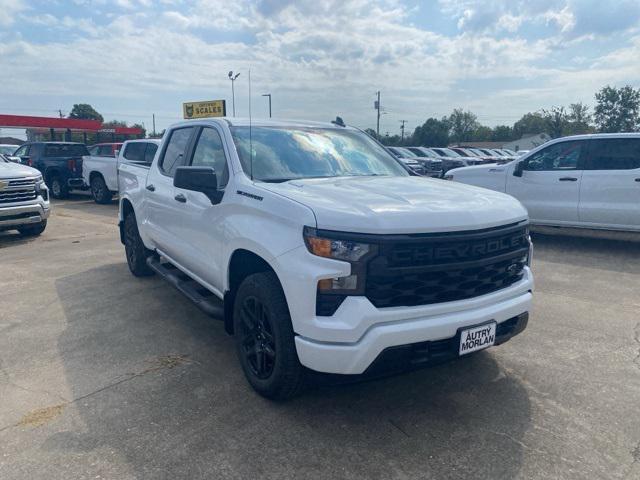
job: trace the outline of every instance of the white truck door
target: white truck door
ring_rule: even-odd
[[[589,149],[585,164],[585,169],[582,180],[580,198],[579,212],[580,222],[598,227],[631,230],[640,230],[640,137],[629,138],[592,139],[589,143]]]
[[[111,191],[118,191],[117,174],[117,160],[113,153],[112,145],[101,145],[96,156],[100,159],[101,171],[108,189]]]
[[[507,179],[507,192],[521,201],[528,211],[532,223],[549,224],[578,224],[578,203],[582,173],[580,161],[582,152],[586,146],[586,141],[574,140],[554,144],[540,150],[524,160],[522,177],[514,176],[512,170]]]
[[[147,232],[156,247],[182,265],[188,255],[185,251],[188,247],[187,239],[181,239],[179,233],[181,224],[184,220],[184,211],[182,204],[175,199],[173,180],[174,173],[177,168],[185,165],[185,161],[196,127],[191,126],[173,129],[164,145],[157,162],[150,168],[145,189]]]
[[[212,204],[211,200],[203,193],[176,188],[174,192],[176,197],[180,196],[184,199],[180,208],[182,220],[177,228],[179,237],[183,240],[185,251],[184,266],[203,280],[221,292],[223,287],[223,272],[222,257],[224,233],[221,220],[226,207],[224,203]],[[217,128],[206,126],[198,129],[190,161],[186,164],[196,167],[212,167],[216,172],[219,190],[223,190],[228,181],[229,175],[228,163],[221,132]]]

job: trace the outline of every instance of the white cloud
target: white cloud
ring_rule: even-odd
[[[6,27],[10,26],[15,22],[17,15],[26,10],[27,10],[27,6],[24,0],[0,0],[0,26]]]

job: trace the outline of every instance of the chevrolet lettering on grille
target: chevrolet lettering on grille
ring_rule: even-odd
[[[512,250],[527,244],[527,238],[523,235],[512,236],[485,240],[473,243],[462,243],[444,244],[429,246],[422,246],[415,248],[395,250],[392,254],[392,262],[395,264],[414,263],[423,264],[427,262],[446,260],[462,260],[493,255]]]

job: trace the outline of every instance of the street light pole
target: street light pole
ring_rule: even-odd
[[[408,121],[406,120],[400,120],[401,126],[401,141],[405,140],[404,139],[405,127],[405,123]]]
[[[268,97],[269,111],[269,118],[273,117],[272,116],[271,98],[271,94],[269,92],[268,94],[264,94],[261,96],[266,97]]]
[[[232,105],[233,115],[235,118],[235,101],[234,84],[235,80],[239,77],[240,73],[238,73],[234,75],[233,71],[229,71],[228,76],[228,77],[231,81],[232,85]]]
[[[374,107],[377,111],[377,122],[376,135],[378,140],[380,139],[380,135],[379,131],[380,125],[380,113],[381,109],[380,100],[380,91],[377,91],[377,100],[378,101],[374,102]]]

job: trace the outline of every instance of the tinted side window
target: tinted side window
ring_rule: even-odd
[[[29,149],[29,145],[25,145],[21,147],[12,155],[17,156],[24,156],[28,155]]]
[[[144,161],[145,149],[146,144],[143,142],[135,142],[127,144],[127,145],[123,154],[123,157],[128,160],[140,162]]]
[[[528,159],[526,170],[535,171],[555,171],[574,170],[578,168],[578,162],[582,151],[586,144],[584,141],[569,141],[555,144],[547,147],[536,153]]]
[[[158,148],[158,145],[154,143],[148,143],[146,146],[144,161],[146,164],[151,165],[152,162],[156,152]]]
[[[98,146],[91,146],[93,147],[89,147],[88,150],[90,155],[98,155],[98,152],[100,147]]]
[[[640,138],[598,139],[590,141],[590,150],[586,168],[592,170],[621,170],[636,169],[640,168]]]
[[[194,127],[189,127],[177,129],[172,131],[159,166],[163,172],[169,176],[173,176],[177,167],[185,165],[186,150],[193,131]]]
[[[191,165],[194,166],[200,166],[213,167],[217,175],[218,181],[218,188],[222,188],[227,184],[228,178],[228,169],[221,137],[216,129],[210,128],[204,128],[201,133],[195,149]]]
[[[114,156],[113,151],[113,149],[111,145],[102,145],[98,150],[98,155],[101,156],[108,156],[112,157]]]

